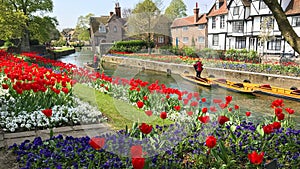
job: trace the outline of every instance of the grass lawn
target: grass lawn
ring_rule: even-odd
[[[131,128],[134,122],[139,122],[139,123],[143,122],[154,125],[171,124],[175,122],[168,120],[163,120],[159,118],[160,117],[155,115],[148,117],[144,112],[144,111],[123,101],[116,99],[107,94],[105,94],[88,87],[81,84],[76,84],[73,91],[75,95],[84,101],[89,103],[94,106],[97,106],[99,110],[103,113],[104,116],[108,118],[108,122],[111,127],[116,130],[125,129],[125,127]]]
[[[63,47],[55,49],[54,48],[53,52],[62,52],[70,50],[73,50],[75,48],[71,47]]]

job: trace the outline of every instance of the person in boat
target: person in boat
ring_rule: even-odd
[[[201,78],[201,73],[203,69],[203,65],[201,61],[201,59],[200,59],[192,66],[194,66],[196,73],[196,77]]]

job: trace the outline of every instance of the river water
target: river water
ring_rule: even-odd
[[[241,94],[229,91],[218,87],[210,88],[205,87],[196,85],[185,80],[178,75],[173,74],[169,76],[164,72],[158,72],[154,71],[142,70],[137,68],[120,66],[113,64],[104,63],[102,66],[106,75],[125,78],[138,78],[144,81],[147,81],[151,83],[157,80],[162,83],[169,87],[177,88],[183,91],[185,90],[190,91],[197,91],[201,96],[207,98],[208,102],[215,98],[219,98],[223,99],[229,95],[233,97],[232,104],[239,105],[241,112],[251,111],[252,117],[259,121],[268,116],[273,116],[273,110],[270,106],[273,101],[278,98],[270,96],[261,95]],[[93,62],[93,54],[88,50],[82,50],[81,52],[77,52],[60,59],[59,60],[66,63],[71,63],[83,68],[83,64],[87,62]],[[285,107],[289,107],[295,110],[295,114],[293,116],[297,124],[297,128],[300,128],[300,102],[282,99],[284,100]]]

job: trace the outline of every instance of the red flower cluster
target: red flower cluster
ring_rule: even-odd
[[[251,152],[253,153],[248,154],[248,158],[252,164],[258,165],[262,163],[264,154],[264,152],[262,152],[259,154],[255,151]]]
[[[180,111],[181,107],[179,105],[175,105],[177,106],[174,106],[174,108],[176,111]]]
[[[203,123],[208,123],[210,120],[209,116],[200,116],[199,115],[198,120]]]
[[[229,121],[229,118],[225,116],[219,116],[218,119],[219,124],[223,125],[225,122]]]
[[[167,113],[165,112],[161,112],[160,117],[162,119],[166,119],[167,117]]]
[[[44,109],[46,110],[42,110],[42,113],[47,117],[51,117],[52,115],[52,109]]]
[[[265,126],[263,126],[263,130],[265,134],[271,134],[274,130],[275,129],[280,129],[281,127],[281,123],[276,121],[271,124],[269,124]]]
[[[149,125],[145,123],[142,123],[139,127],[140,131],[145,134],[149,134],[152,130],[152,125]]]
[[[152,116],[152,114],[153,114],[151,110],[148,110],[146,111],[145,112],[147,116]]]
[[[206,139],[206,145],[208,148],[212,148],[216,146],[217,141],[215,137],[213,136],[208,136]]]
[[[89,140],[89,145],[96,150],[99,150],[104,147],[105,143],[105,138],[102,138],[94,137]]]

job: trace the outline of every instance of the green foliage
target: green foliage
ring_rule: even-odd
[[[248,51],[245,49],[240,50],[236,49],[230,49],[226,51],[225,55],[225,59],[229,60],[242,61],[258,61],[259,59],[257,52],[256,52],[252,50]]]
[[[165,11],[165,15],[167,15],[173,19],[177,18],[181,18],[187,16],[186,11],[187,11],[187,7],[183,1],[181,0],[172,0],[170,4],[166,9]]]
[[[66,40],[62,37],[57,41],[55,41],[51,43],[51,46],[60,47],[65,45],[66,44]]]
[[[129,41],[120,41],[116,42],[112,48],[111,49],[111,50],[123,52],[137,52],[144,48],[146,48],[148,46],[148,42],[147,42],[143,40],[133,40]],[[153,42],[149,45],[152,46],[153,46]]]
[[[10,7],[8,2],[6,1],[2,1],[0,4],[0,39],[5,39],[3,40],[11,39],[20,38],[22,34],[22,27],[24,27],[26,22],[28,18],[22,11],[18,10],[12,10]]]
[[[75,40],[84,41],[88,41],[90,39],[90,35],[88,30],[89,26],[90,17],[94,16],[94,14],[90,13],[85,16],[79,16],[78,19],[74,34],[72,38],[73,42]]]
[[[4,43],[4,47],[8,48],[9,47],[14,46],[14,44],[8,40]]]
[[[43,43],[51,41],[51,35],[53,31],[56,31],[56,25],[58,25],[58,21],[54,18],[47,16],[41,17],[37,16],[33,16],[31,20],[30,24],[28,28],[31,34],[29,35],[31,35],[30,39],[36,39],[41,43]]]

